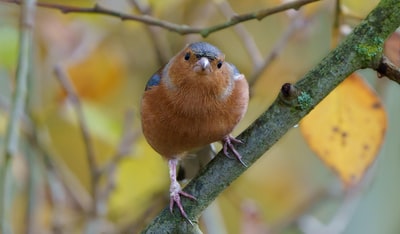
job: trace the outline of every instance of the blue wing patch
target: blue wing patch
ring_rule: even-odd
[[[243,77],[244,77],[237,68],[236,66],[231,63],[225,62],[231,67],[232,71],[232,77],[234,80],[241,79]]]
[[[235,65],[231,64],[233,63],[225,62],[231,66],[233,73],[234,77],[235,76],[241,75],[241,74]]]
[[[233,75],[236,76],[241,74],[237,68],[236,66],[231,63],[228,64],[232,67],[233,73]]]
[[[158,86],[160,84],[161,80],[161,78],[160,71],[159,71],[152,75],[152,76],[148,81],[146,85],[145,90],[146,91],[150,89],[154,86]]]

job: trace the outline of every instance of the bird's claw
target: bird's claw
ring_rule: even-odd
[[[242,159],[242,157],[239,152],[237,152],[233,144],[234,143],[240,144],[244,143],[242,141],[235,138],[230,135],[227,135],[222,141],[223,147],[223,151],[225,155],[229,158],[233,158],[231,157],[228,151],[228,149],[232,151],[233,154],[236,158],[243,166],[247,167],[247,166]]]
[[[170,204],[169,209],[170,207],[170,212],[173,213],[173,207],[175,203],[176,205],[180,211],[181,215],[192,225],[193,225],[193,223],[188,217],[181,203],[181,197],[179,196],[183,196],[189,198],[193,200],[198,200],[192,195],[187,193],[180,190],[176,191],[172,191],[170,195]]]

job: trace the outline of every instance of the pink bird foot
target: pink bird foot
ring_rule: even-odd
[[[193,200],[196,200],[196,198],[190,194],[187,193],[181,190],[181,187],[179,183],[176,178],[176,167],[178,163],[178,159],[171,159],[170,161],[169,159],[170,178],[171,182],[170,187],[170,204],[169,209],[170,207],[170,212],[173,213],[173,208],[175,203],[176,205],[180,211],[181,215],[191,224],[193,225],[192,221],[189,219],[182,205],[181,200],[181,196],[183,196],[189,198]]]
[[[224,137],[222,141],[223,147],[223,151],[226,156],[230,158],[231,158],[230,153],[229,155],[228,149],[230,149],[236,158],[243,166],[247,167],[247,166],[242,159],[242,157],[239,152],[237,152],[233,144],[233,143],[242,144],[243,142],[235,138],[230,135]]]

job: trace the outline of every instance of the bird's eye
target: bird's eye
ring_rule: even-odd
[[[190,58],[190,54],[188,51],[185,55],[184,59],[187,60],[191,59]]]
[[[222,61],[218,61],[217,66],[218,69],[222,67],[223,62]]]

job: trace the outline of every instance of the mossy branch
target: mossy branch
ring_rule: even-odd
[[[357,70],[367,68],[377,69],[383,56],[383,42],[400,24],[400,0],[382,0],[376,8],[354,30],[339,46],[328,54],[325,58],[294,85],[283,84],[280,95],[268,109],[237,138],[245,143],[236,148],[244,157],[246,164],[250,166],[259,158],[289,130],[295,125],[341,82],[352,73]],[[248,168],[243,166],[235,160],[230,160],[220,152],[206,167],[206,168],[185,187],[184,191],[196,196],[197,201],[183,199],[183,205],[190,218],[194,221],[198,219],[201,213],[218,195]],[[200,233],[197,224],[193,226],[180,216],[176,209],[175,215],[171,214],[168,209],[164,209],[142,233]]]

